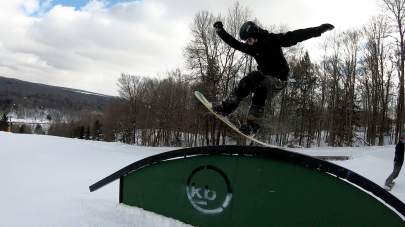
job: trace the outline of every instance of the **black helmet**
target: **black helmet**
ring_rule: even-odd
[[[245,40],[250,37],[254,37],[259,31],[259,27],[253,22],[251,21],[247,21],[241,26],[239,34],[241,40]]]

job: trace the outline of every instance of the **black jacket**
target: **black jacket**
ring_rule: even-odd
[[[221,39],[233,48],[250,55],[255,59],[258,65],[258,70],[262,72],[265,75],[270,75],[278,78],[284,81],[288,80],[288,75],[290,70],[286,60],[282,51],[282,47],[289,47],[297,44],[297,43],[311,38],[320,36],[322,32],[319,26],[311,28],[301,29],[284,33],[274,34],[276,33],[270,33],[266,30],[261,30],[257,36],[258,42],[251,46],[237,40],[229,34],[223,29],[219,30],[217,33]]]
[[[404,143],[403,143],[399,141],[396,146],[395,149],[395,155],[394,162],[398,164],[402,165],[404,160]]]

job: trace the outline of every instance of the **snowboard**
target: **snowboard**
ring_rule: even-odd
[[[208,111],[230,128],[242,137],[247,139],[253,142],[263,146],[268,147],[278,148],[277,146],[273,146],[269,144],[263,142],[253,137],[254,136],[247,135],[241,132],[236,125],[232,123],[228,118],[217,113],[212,109],[212,103],[206,99],[204,95],[200,92],[195,90],[194,94],[198,101],[199,100],[208,110]]]

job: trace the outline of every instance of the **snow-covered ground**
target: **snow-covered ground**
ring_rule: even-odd
[[[118,143],[111,143],[88,141],[47,136],[15,134],[0,132],[0,227],[29,226],[45,227],[50,226],[114,226],[165,227],[190,226],[180,222],[151,213],[138,208],[124,206],[118,204],[118,182],[113,183],[91,194],[88,189],[89,185],[133,162],[151,155],[170,150],[175,148],[154,148],[130,146]],[[350,160],[334,162],[355,171],[381,185],[392,170],[394,146],[387,146],[383,147],[341,148],[295,149],[294,151],[317,156],[332,155],[352,156]],[[392,193],[405,202],[405,175],[403,170],[397,180]]]

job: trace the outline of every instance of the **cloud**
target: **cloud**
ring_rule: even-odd
[[[0,75],[37,82],[71,87],[109,94],[117,94],[116,82],[121,73],[126,73],[145,76],[153,76],[183,66],[183,48],[190,39],[190,26],[194,16],[198,11],[207,10],[215,14],[227,15],[227,9],[233,7],[234,1],[222,0],[191,1],[187,0],[101,1],[93,0],[84,5],[55,4],[63,1],[14,0],[0,2]],[[254,16],[267,25],[278,24],[286,24],[293,28],[317,25],[326,22],[347,24],[346,18],[355,16],[355,9],[345,10],[346,15],[341,14],[348,4],[341,5],[340,1],[320,0],[303,1],[299,0],[274,0],[270,1],[244,0],[241,4],[250,8]],[[370,0],[357,0],[363,3]],[[332,4],[332,8],[328,8],[327,4]]]
[[[0,61],[2,67],[1,74],[31,80],[35,78],[36,82],[57,82],[57,85],[70,86],[110,94],[116,94],[116,81],[122,72],[147,76],[152,76],[175,68],[182,65],[182,47],[186,41],[187,25],[180,21],[172,20],[166,10],[165,5],[159,2],[151,1],[147,2],[135,2],[123,4],[117,4],[107,9],[95,1],[78,10],[75,7],[56,5],[40,17],[27,16],[26,10],[21,10],[22,4],[15,4],[13,15],[18,15],[19,20],[8,21],[8,33],[3,29],[2,34],[8,34],[0,40],[3,49],[0,53],[8,56],[6,61]],[[33,1],[29,11],[33,12],[36,6]]]

